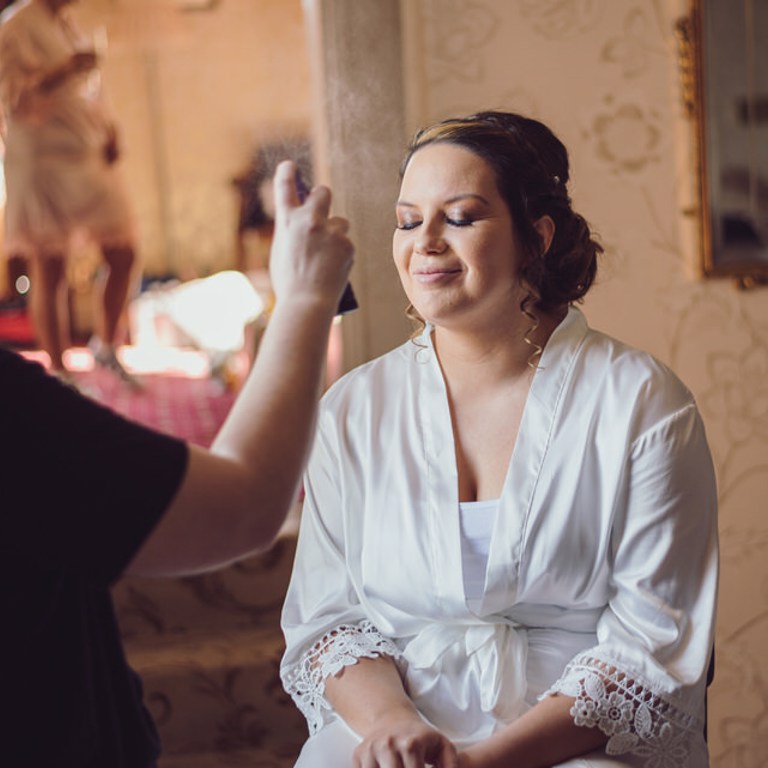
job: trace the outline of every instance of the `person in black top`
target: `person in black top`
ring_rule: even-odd
[[[295,194],[294,165],[285,161],[276,172],[277,219],[270,269],[277,300],[251,374],[209,451],[144,428],[87,399],[15,353],[0,348],[0,614],[4,623],[0,636],[0,686],[4,702],[0,728],[0,764],[21,768],[144,768],[153,765],[159,752],[156,730],[141,700],[141,684],[126,662],[108,588],[123,575],[168,576],[189,574],[222,566],[271,545],[295,496],[312,436],[330,324],[351,267],[353,252],[345,219],[329,216],[330,191],[318,186],[302,205]]]

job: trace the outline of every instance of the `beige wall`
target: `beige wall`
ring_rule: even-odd
[[[106,29],[108,43],[104,70],[106,87],[124,137],[125,170],[138,217],[142,255],[148,272],[175,271],[183,275],[204,274],[233,266],[237,198],[229,180],[245,166],[256,144],[265,137],[309,130],[311,108],[310,81],[301,0],[223,0],[208,10],[181,12],[177,0],[82,0],[72,7],[81,27],[87,30]]]
[[[602,238],[607,250],[600,280],[584,305],[590,324],[649,351],[671,366],[693,390],[703,412],[718,471],[723,565],[718,629],[716,681],[711,693],[710,738],[715,767],[724,768],[762,768],[768,764],[768,416],[768,305],[766,289],[739,293],[727,282],[703,282],[695,277],[696,244],[690,222],[680,212],[690,201],[690,159],[678,85],[673,22],[685,7],[679,0],[413,0],[405,1],[408,122],[410,127],[455,113],[494,107],[523,111],[546,121],[571,149],[574,201]]]

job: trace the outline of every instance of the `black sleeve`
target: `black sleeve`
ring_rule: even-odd
[[[45,373],[41,366],[0,348],[0,555],[24,566],[79,573],[92,580],[108,584],[119,577],[172,500],[186,471],[189,450],[185,442],[159,433],[129,421],[67,387]]]

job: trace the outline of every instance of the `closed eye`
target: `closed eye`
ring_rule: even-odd
[[[470,226],[474,223],[474,219],[454,219],[449,217],[445,220],[450,226],[459,227],[465,227]]]
[[[422,223],[419,221],[409,221],[405,222],[396,224],[396,229],[401,230],[411,230],[415,228]]]

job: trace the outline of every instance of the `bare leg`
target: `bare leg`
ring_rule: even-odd
[[[69,328],[68,285],[66,278],[66,267],[64,254],[35,254],[30,261],[31,272],[30,305],[31,316],[41,347],[49,354],[52,371],[59,372],[65,370],[63,363],[63,352],[70,345]]]
[[[102,247],[102,253],[106,268],[98,276],[96,283],[95,333],[105,345],[114,346],[118,341],[118,336],[121,330],[121,322],[131,287],[136,263],[135,251],[130,245]]]
[[[135,388],[140,389],[142,385],[136,378],[126,371],[117,357],[115,349],[122,332],[121,323],[132,283],[136,261],[134,249],[128,245],[123,246],[103,246],[102,251],[105,267],[97,279],[95,297],[95,335],[90,344],[96,363],[110,370],[125,382]]]

